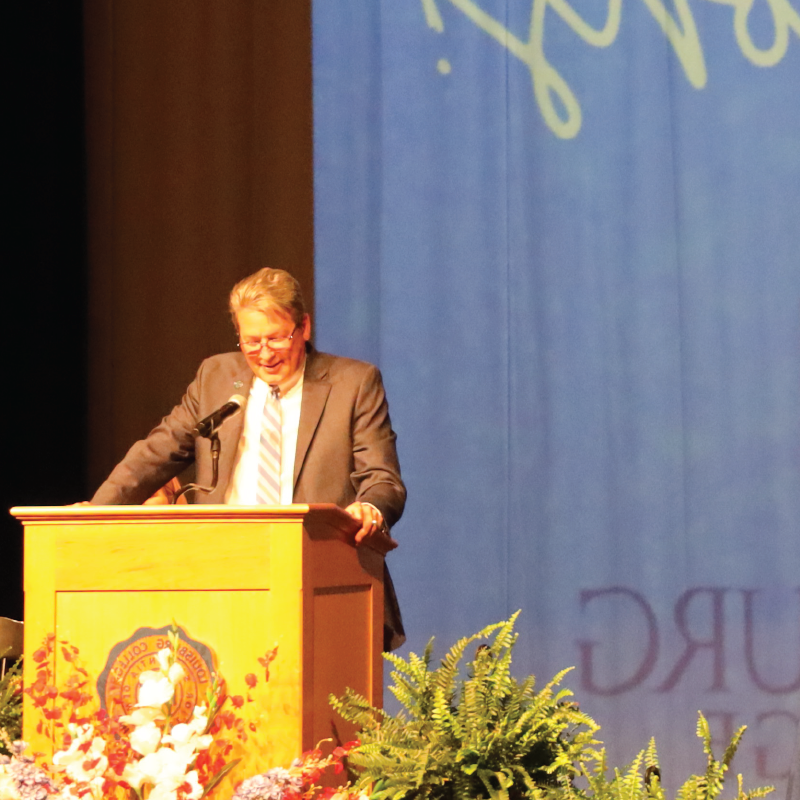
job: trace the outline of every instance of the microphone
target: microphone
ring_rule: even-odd
[[[206,438],[211,437],[226,419],[235,415],[242,409],[246,402],[243,396],[237,394],[230,397],[228,401],[218,409],[197,423],[194,429],[195,435]]]

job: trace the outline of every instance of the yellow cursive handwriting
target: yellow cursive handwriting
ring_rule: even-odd
[[[600,29],[592,27],[564,0],[533,0],[527,42],[510,32],[503,24],[483,10],[475,0],[447,0],[476,25],[526,65],[530,71],[534,95],[545,123],[559,138],[574,138],[581,128],[582,118],[580,104],[568,84],[547,58],[544,51],[546,16],[548,9],[555,13],[585,42],[595,47],[608,47],[616,40],[621,20],[622,0],[608,0],[608,11],[605,23]],[[671,14],[661,0],[642,0],[661,29],[679,60],[687,79],[694,88],[701,89],[707,84],[707,73],[702,46],[688,0],[674,0],[675,16]],[[707,0],[734,6],[734,29],[737,41],[745,57],[758,66],[775,66],[787,52],[790,29],[800,38],[800,17],[787,0],[767,0],[774,22],[775,36],[772,45],[766,49],[760,49],[753,43],[748,26],[748,16],[755,0]],[[428,26],[440,33],[444,31],[444,24],[435,0],[421,0]]]
[[[800,16],[791,6],[788,0],[767,0],[772,16],[775,34],[773,44],[766,50],[760,49],[753,43],[748,26],[748,18],[755,0],[709,0],[722,4],[734,6],[734,29],[737,42],[746,58],[757,66],[772,67],[784,57],[788,47],[790,28],[800,38]]]

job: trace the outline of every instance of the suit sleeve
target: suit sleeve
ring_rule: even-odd
[[[90,500],[91,504],[115,505],[141,504],[156,491],[192,463],[195,457],[195,439],[192,432],[197,419],[199,388],[203,379],[204,363],[184,395],[182,402],[151,431],[146,438],[135,443]]]
[[[401,477],[396,448],[396,435],[392,429],[387,402],[380,372],[376,367],[370,366],[359,386],[353,413],[352,426],[353,459],[354,469],[351,475],[351,480],[356,491],[356,500],[370,503],[379,509],[390,527],[398,521],[403,511],[406,497],[406,490]]]

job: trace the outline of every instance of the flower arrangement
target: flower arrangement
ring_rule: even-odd
[[[412,653],[407,660],[391,655],[393,692],[406,710],[393,717],[350,691],[333,703],[343,716],[361,727],[360,740],[336,747],[328,757],[316,748],[284,768],[278,766],[240,782],[230,800],[542,800],[666,800],[654,741],[624,770],[607,770],[605,751],[594,737],[599,726],[570,700],[570,691],[558,687],[564,671],[537,692],[533,675],[519,682],[510,674],[511,654],[516,638],[514,616],[455,643],[437,668],[431,668],[432,641],[421,657]],[[177,660],[178,632],[174,627],[167,647],[157,652],[156,668],[140,674],[135,707],[120,717],[91,710],[92,694],[76,648],[51,636],[33,657],[38,666],[35,684],[26,689],[41,717],[36,727],[59,748],[50,762],[40,766],[0,729],[0,740],[9,755],[0,755],[0,800],[200,800],[223,789],[222,779],[238,765],[238,749],[254,728],[235,713],[251,700],[259,679],[252,673],[246,676],[247,696],[228,697],[220,676],[215,676],[203,704],[196,706],[188,719],[180,719],[174,705],[183,670]],[[712,754],[710,728],[701,713],[696,730],[708,760],[704,774],[689,776],[678,791],[678,800],[717,800],[745,728],[738,730],[720,760]],[[54,686],[51,658],[57,645],[73,670],[60,690]],[[336,788],[319,786],[324,772],[342,773],[345,757],[356,784]],[[738,775],[735,800],[756,800],[772,790],[768,786],[746,792]],[[275,649],[259,659],[267,681]],[[473,659],[462,664],[468,647],[477,644]]]
[[[355,793],[348,786],[338,788],[320,787],[316,784],[325,770],[332,767],[336,775],[344,770],[342,760],[357,742],[351,742],[345,745],[336,747],[328,757],[323,757],[321,750],[316,749],[295,760],[288,769],[277,767],[243,781],[237,788],[231,800],[368,800],[368,795]]]
[[[234,757],[255,724],[246,724],[236,711],[250,701],[259,680],[254,673],[247,675],[248,696],[228,696],[221,676],[215,674],[204,703],[194,707],[190,720],[180,721],[175,690],[186,675],[177,658],[179,639],[177,626],[168,633],[169,646],[156,653],[157,668],[141,672],[135,706],[128,714],[113,716],[101,709],[91,710],[94,703],[87,672],[81,665],[77,648],[50,635],[32,657],[38,666],[35,684],[25,689],[40,715],[36,731],[47,735],[58,749],[48,763],[37,765],[33,756],[24,754],[25,744],[5,737],[9,755],[0,756],[0,800],[113,800],[200,800],[213,792],[242,759]],[[342,761],[351,745],[336,748],[326,758],[318,748],[295,760],[287,769],[275,768],[242,782],[233,796],[238,800],[356,800],[348,789],[320,788],[316,783],[327,768],[341,773]],[[55,686],[52,663],[56,646],[73,670],[60,689]],[[270,662],[278,655],[274,649],[259,660],[268,682]]]

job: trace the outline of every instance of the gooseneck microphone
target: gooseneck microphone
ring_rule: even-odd
[[[244,397],[238,394],[230,397],[228,401],[218,409],[197,423],[194,429],[194,433],[199,437],[209,438],[215,434],[217,430],[224,421],[238,413],[244,406],[246,401]]]
[[[212,464],[212,478],[211,485],[207,487],[202,486],[196,483],[190,483],[182,487],[178,492],[173,495],[172,504],[176,503],[179,497],[190,491],[201,492],[207,494],[212,493],[217,487],[219,472],[219,457],[221,445],[217,430],[225,420],[233,416],[243,408],[246,402],[244,397],[238,394],[230,397],[228,401],[218,409],[197,423],[193,431],[196,436],[210,439],[210,452]]]

